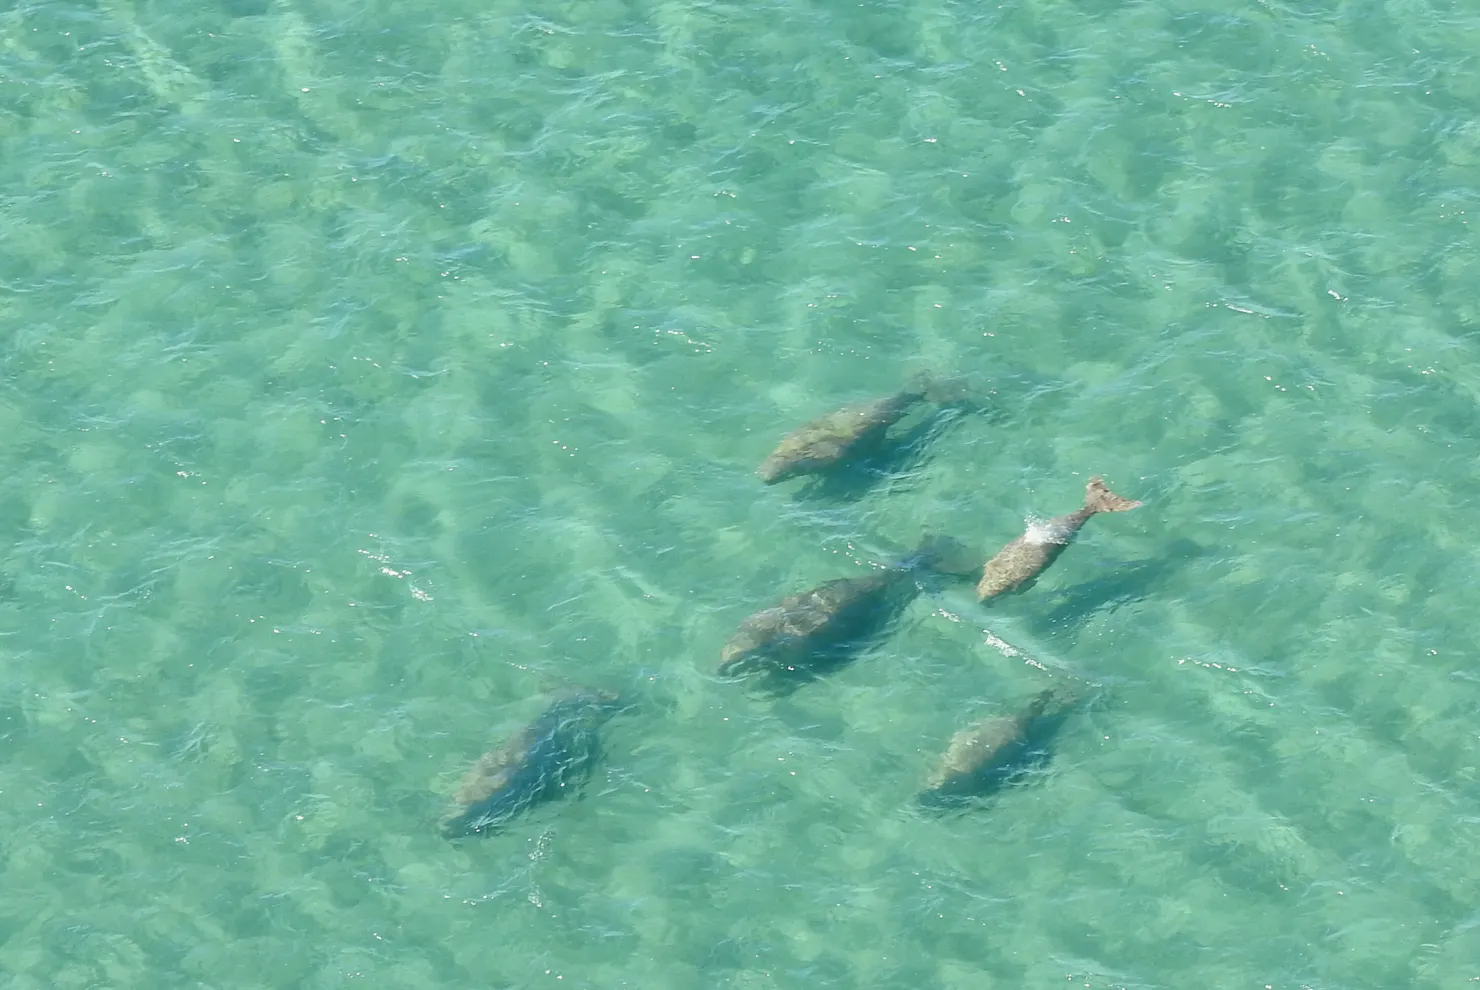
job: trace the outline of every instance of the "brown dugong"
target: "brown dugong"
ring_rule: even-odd
[[[855,577],[833,579],[804,592],[792,595],[745,618],[723,648],[717,673],[728,678],[760,673],[773,693],[780,693],[844,665],[920,593],[917,573],[922,570],[960,577],[974,576],[976,567],[968,552],[953,539],[927,538],[907,560]]]
[[[501,747],[485,754],[466,774],[455,797],[459,810],[441,823],[444,836],[452,838],[495,831],[514,817],[537,805],[581,790],[599,757],[598,728],[625,706],[618,696],[609,692],[578,689],[563,692],[533,721]]]
[[[939,810],[961,806],[972,799],[989,796],[1022,776],[1047,758],[1047,749],[1076,699],[1053,688],[1039,693],[1025,710],[1013,715],[987,717],[955,733],[920,794],[919,801],[923,807]]]
[[[926,372],[913,375],[903,390],[892,395],[845,407],[811,420],[787,434],[756,470],[757,477],[768,485],[806,474],[824,473],[875,448],[883,441],[888,430],[918,404],[927,401],[942,405],[965,402],[965,392],[959,383],[938,381]]]
[[[1053,562],[1089,518],[1096,513],[1126,511],[1140,506],[1143,502],[1123,498],[1110,491],[1101,478],[1093,476],[1087,484],[1084,507],[1072,513],[1028,525],[1024,533],[1006,545],[985,564],[976,588],[977,597],[983,601],[1011,592],[1025,590],[1037,576]]]

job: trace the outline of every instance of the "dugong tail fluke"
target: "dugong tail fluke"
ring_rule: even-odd
[[[925,536],[912,555],[903,561],[905,567],[916,567],[942,575],[958,577],[970,577],[975,575],[979,568],[980,557],[955,538],[937,534]]]
[[[913,372],[907,380],[902,393],[918,401],[925,401],[944,406],[963,404],[976,405],[976,400],[964,377],[941,377],[927,370]]]
[[[1100,477],[1092,477],[1087,485],[1084,518],[1099,512],[1117,512],[1131,510],[1144,504],[1139,500],[1133,500],[1122,497],[1110,491]]]
[[[1087,483],[1084,507],[1074,512],[1048,520],[1031,522],[1024,533],[1002,548],[984,567],[976,591],[979,599],[983,601],[1004,594],[1026,589],[1038,575],[1054,561],[1088,519],[1097,513],[1127,511],[1142,505],[1142,501],[1123,498],[1111,491],[1097,475]]]

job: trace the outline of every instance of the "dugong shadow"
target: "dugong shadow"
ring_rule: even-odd
[[[1211,549],[1188,539],[1176,539],[1160,556],[1112,566],[1103,576],[1078,583],[1047,596],[1047,603],[1028,610],[1026,621],[1037,633],[1052,635],[1072,630],[1096,615],[1142,600],[1197,562],[1211,554]]]

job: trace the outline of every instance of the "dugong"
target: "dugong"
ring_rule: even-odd
[[[788,597],[745,618],[722,649],[718,672],[721,676],[736,677],[754,673],[763,673],[777,694],[798,682],[811,680],[843,665],[919,594],[918,571],[927,570],[960,577],[973,575],[976,568],[963,548],[952,539],[934,537],[926,539],[912,556],[903,561],[856,577],[833,579],[811,589]]]
[[[839,409],[810,421],[788,433],[755,471],[762,482],[769,485],[802,475],[824,473],[877,448],[890,428],[919,403],[928,401],[943,405],[965,402],[965,392],[958,383],[939,381],[923,371],[913,376],[902,390],[892,395]]]
[[[580,791],[599,757],[598,728],[624,706],[615,693],[577,689],[561,693],[534,721],[513,736],[505,745],[482,756],[466,775],[455,797],[461,810],[442,822],[443,835],[449,838],[492,832],[529,808]]]
[[[919,796],[920,805],[930,809],[942,810],[963,805],[972,799],[988,796],[1022,776],[1047,757],[1047,750],[1075,699],[1054,689],[1048,689],[1039,693],[1024,711],[1014,715],[986,717],[955,734]]]
[[[1127,511],[1140,506],[1142,502],[1123,498],[1110,491],[1101,478],[1094,477],[1088,482],[1084,507],[1072,513],[1041,522],[1031,522],[1024,533],[1006,545],[985,564],[976,588],[978,599],[983,601],[1005,594],[1028,589],[1034,579],[1054,561],[1088,519],[1096,513]]]

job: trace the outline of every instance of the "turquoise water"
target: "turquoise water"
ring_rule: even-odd
[[[0,987],[10,988],[1041,988],[1454,988],[1480,980],[1480,737],[1472,509],[1480,393],[1480,12],[1450,3],[664,2],[99,2],[11,4],[0,16]],[[1095,520],[1032,591],[987,609],[962,588],[922,595],[881,645],[826,681],[771,701],[712,676],[723,642],[750,611],[947,531],[989,555],[1034,516],[1070,511],[1095,472],[1144,508]],[[461,773],[570,683],[617,686],[642,703],[607,726],[605,759],[582,800],[546,807],[503,835],[451,844],[435,828]],[[877,484],[818,496],[797,483],[764,488],[751,472],[783,433],[821,412],[890,392],[916,367],[968,376],[993,406],[944,424],[925,455]],[[953,732],[979,716],[1016,711],[1052,676],[1102,684],[1096,702],[1064,727],[1049,772],[974,813],[933,820],[911,799]]]

